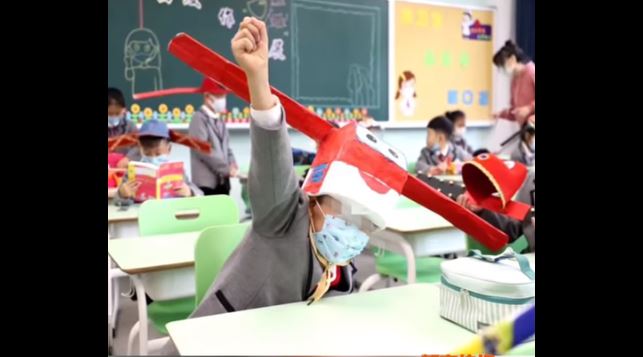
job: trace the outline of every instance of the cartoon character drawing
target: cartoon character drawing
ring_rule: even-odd
[[[269,58],[271,59],[283,61],[287,58],[284,54],[284,43],[283,39],[277,38],[278,39],[273,39],[271,45],[269,52]]]
[[[462,36],[465,38],[469,38],[471,34],[470,29],[470,28],[474,23],[473,17],[471,12],[472,11],[468,10],[463,13],[463,20],[461,24]]]
[[[124,49],[125,75],[125,80],[132,82],[132,94],[143,92],[159,90],[163,88],[162,82],[160,45],[156,35],[150,30],[146,28],[138,28],[131,31],[126,37]]]
[[[234,13],[233,9],[232,9],[228,7],[223,7],[219,10],[218,17],[219,21],[221,25],[229,29],[231,29],[235,24]]]
[[[400,107],[401,112],[405,116],[413,116],[415,112],[416,106],[416,82],[415,75],[410,71],[405,71],[399,76],[398,83],[398,89],[395,98],[397,100],[401,98]]]
[[[201,10],[202,6],[199,0],[183,0],[182,3],[184,6],[188,6],[193,7],[199,10]]]
[[[263,20],[266,15],[267,15],[268,9],[268,1],[266,0],[251,0],[247,2],[246,6],[251,15],[260,19]]]

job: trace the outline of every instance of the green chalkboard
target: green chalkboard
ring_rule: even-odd
[[[362,115],[365,111],[378,120],[388,120],[388,37],[387,0],[108,0],[108,85],[119,88],[125,93],[130,109],[134,103],[139,107],[127,114],[137,121],[144,119],[144,109],[149,108],[147,115],[176,123],[190,121],[190,105],[195,109],[203,103],[201,95],[180,95],[134,102],[131,94],[161,89],[199,86],[202,77],[167,52],[167,44],[177,33],[185,32],[231,60],[230,40],[244,16],[255,16],[266,21],[269,29],[271,58],[270,63],[270,83],[327,119],[348,120]],[[234,96],[228,96],[228,121],[244,122],[248,114],[247,104]],[[175,117],[171,114],[174,108],[179,115]]]

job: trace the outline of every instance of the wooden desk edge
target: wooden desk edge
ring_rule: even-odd
[[[159,265],[158,266],[141,268],[125,269],[122,268],[116,263],[121,270],[129,275],[134,275],[146,273],[158,272],[162,271],[194,266],[194,261],[187,261],[185,262],[181,262],[169,264]],[[110,254],[110,256],[115,263],[116,261]]]

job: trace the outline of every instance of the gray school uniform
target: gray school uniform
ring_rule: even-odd
[[[453,135],[450,141],[453,145],[460,148],[464,151],[470,154],[474,153],[472,147],[467,144],[466,139],[462,136],[457,136]]]
[[[114,137],[138,131],[135,123],[129,120],[122,120],[120,124],[114,127],[108,127],[108,138]],[[140,151],[138,147],[132,148],[120,148],[113,151],[127,156],[130,161],[136,161],[140,160]]]
[[[301,189],[293,165],[292,152],[282,110],[281,126],[274,130],[264,129],[252,121],[250,126],[251,146],[251,162],[248,177],[250,204],[253,214],[253,221],[245,237],[228,259],[201,303],[192,314],[190,318],[302,301],[311,295],[322,275],[323,269],[313,254],[308,236],[309,232],[309,199]],[[350,265],[342,268],[342,282],[337,290],[329,290],[325,296],[343,295],[352,292],[354,268]],[[171,340],[163,349],[162,354],[179,354]],[[316,304],[324,303],[323,299]]]
[[[210,118],[202,109],[194,113],[189,126],[189,135],[193,137],[207,142],[212,146],[212,150],[210,154],[206,154],[195,150],[190,150],[192,179],[195,184],[200,187],[215,188],[229,177],[230,169],[230,164],[236,164],[236,160],[231,148],[229,146],[229,133],[223,120],[215,120]]]
[[[472,159],[472,155],[468,153],[461,148],[449,143],[448,146],[448,150],[446,155],[442,155],[440,151],[432,151],[428,148],[424,147],[421,152],[416,164],[416,172],[427,173],[432,166],[438,166],[442,162],[446,160],[449,156],[452,161],[458,160],[465,161]]]
[[[192,192],[192,196],[203,196],[202,190],[192,183],[184,171],[184,182],[188,185]],[[129,198],[123,198],[120,194],[120,185],[118,190],[117,190],[116,194],[113,200],[114,204],[118,205],[126,203],[133,203],[133,200]],[[121,184],[121,186],[127,182],[127,175],[124,175]]]
[[[535,165],[535,152],[532,153],[523,142],[520,142],[516,149],[512,151],[510,156],[512,160],[522,163],[528,166],[532,166]]]

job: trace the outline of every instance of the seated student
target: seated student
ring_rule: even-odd
[[[366,247],[368,239],[364,222],[358,226],[346,215],[353,211],[349,202],[360,198],[334,196],[330,194],[310,195],[299,187],[294,171],[291,149],[283,107],[277,97],[271,94],[268,79],[268,33],[265,23],[255,18],[246,17],[241,23],[238,31],[231,42],[233,56],[247,76],[251,105],[250,137],[251,141],[251,161],[248,181],[253,217],[253,222],[245,237],[226,262],[204,298],[190,318],[308,300],[312,302],[326,296],[349,294],[353,289],[353,271],[348,263]],[[163,354],[178,354],[171,341],[164,347]]]
[[[169,155],[171,150],[170,135],[169,129],[165,123],[157,120],[149,120],[143,124],[139,133],[139,147],[142,157],[140,161],[158,165],[169,161]],[[114,203],[118,204],[124,201],[133,199],[140,184],[136,181],[127,182],[127,176],[124,176],[116,194]],[[188,181],[187,175],[184,174],[184,181],[183,186],[177,189],[175,193],[177,197],[182,197],[199,196],[203,195],[202,191],[193,184]]]
[[[535,125],[530,123],[526,123],[520,135],[520,143],[516,149],[511,153],[511,159],[518,162],[522,163],[528,166],[535,166]]]
[[[454,127],[453,134],[451,137],[451,142],[457,147],[459,147],[471,155],[473,153],[473,149],[466,142],[464,137],[466,132],[466,116],[464,112],[459,110],[453,111],[447,111],[445,115],[452,123]]]
[[[119,89],[113,88],[108,88],[108,138],[109,138],[135,132],[137,131],[135,123],[126,119],[125,115],[127,110],[123,94]],[[128,148],[117,149],[116,152],[126,155],[131,160],[137,160],[141,157],[138,148],[126,149]],[[124,161],[118,164],[119,168],[128,164]]]
[[[528,242],[528,252],[535,252],[535,219],[532,220],[526,219],[522,222],[508,216],[485,209],[480,207],[475,204],[469,195],[466,193],[457,197],[457,202],[464,207],[470,210],[495,227],[506,233],[509,237],[509,243],[514,242],[524,234]],[[517,194],[518,200],[531,205],[535,208],[535,170],[531,170],[523,186]]]
[[[473,157],[461,148],[453,145],[449,140],[453,132],[453,125],[450,120],[443,116],[437,116],[429,121],[428,126],[426,147],[422,149],[416,165],[417,172],[432,175],[441,175],[446,173],[447,169],[447,162],[449,159],[453,162],[460,161],[467,161]]]

